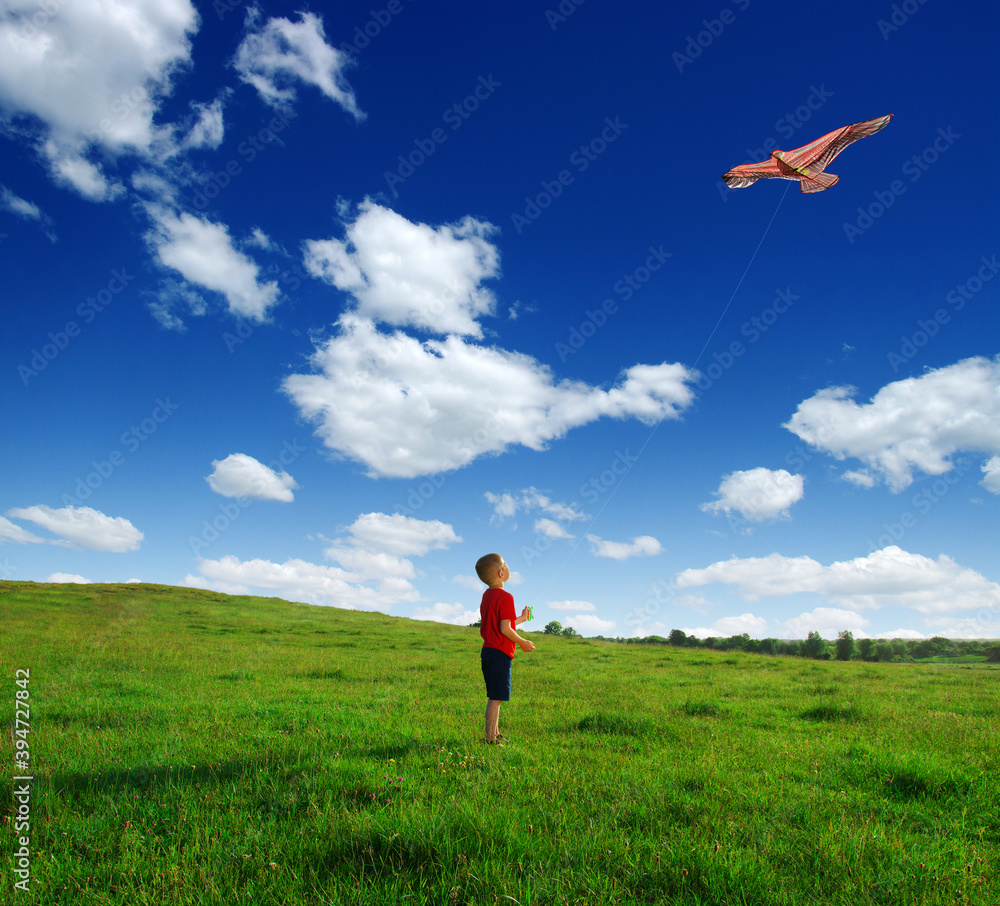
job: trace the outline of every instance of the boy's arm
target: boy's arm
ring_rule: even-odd
[[[510,620],[501,620],[501,633],[508,639],[519,645],[526,652],[534,651],[535,647],[531,641],[519,635],[512,626]]]

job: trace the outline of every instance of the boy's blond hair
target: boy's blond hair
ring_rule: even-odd
[[[496,553],[490,553],[481,557],[477,562],[475,567],[477,575],[484,583],[488,585],[496,572],[504,562],[502,556]]]

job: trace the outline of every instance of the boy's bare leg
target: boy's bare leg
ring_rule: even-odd
[[[501,702],[498,700],[488,700],[485,716],[485,737],[486,741],[491,743],[495,741],[499,733],[498,726]]]

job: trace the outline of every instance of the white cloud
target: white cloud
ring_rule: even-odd
[[[373,587],[363,584],[359,576],[339,567],[324,566],[297,559],[290,559],[281,564],[261,559],[242,561],[232,555],[216,560],[201,560],[198,565],[199,575],[186,576],[185,584],[197,587],[210,588],[232,594],[246,594],[252,589],[268,592],[289,600],[348,609],[388,610],[398,603],[419,601],[419,595],[409,581],[395,576],[384,577]]]
[[[26,508],[16,508],[7,511],[7,516],[34,522],[63,539],[52,543],[63,546],[111,552],[123,552],[137,549],[144,536],[128,520],[121,517],[110,517],[92,508],[68,506],[56,510],[44,505],[37,505]]]
[[[12,542],[20,544],[31,543],[44,543],[44,539],[37,536],[10,521],[4,517],[0,517],[0,543]]]
[[[439,622],[461,626],[467,626],[479,620],[480,616],[479,610],[468,610],[464,604],[458,603],[451,604],[437,603],[430,607],[418,608],[413,615],[413,619]]]
[[[1000,607],[996,607],[991,611],[986,611],[973,618],[958,618],[951,616],[936,618],[929,618],[925,621],[931,634],[947,638],[990,639],[1000,638]],[[889,635],[885,637],[897,637],[894,635]],[[919,638],[926,636],[915,636]],[[908,637],[903,635],[898,637]]]
[[[180,141],[177,147],[180,151],[196,148],[204,148],[217,149],[222,143],[224,136],[223,100],[219,98],[209,104],[191,103],[195,118],[187,133]]]
[[[50,140],[43,145],[43,150],[48,162],[51,175],[57,184],[74,189],[88,200],[95,202],[110,201],[121,196],[124,192],[124,187],[118,180],[108,179],[99,167],[84,157],[77,151],[65,148]]]
[[[678,416],[694,397],[687,384],[693,374],[681,364],[636,365],[626,371],[615,388],[606,390],[570,380],[556,383],[548,367],[526,355],[465,343],[459,336],[424,343],[399,332],[389,335],[378,332],[370,321],[347,315],[339,319],[340,332],[316,350],[311,359],[316,373],[290,375],[282,384],[304,418],[318,423],[318,432],[328,447],[368,466],[370,475],[408,478],[461,468],[483,454],[498,454],[517,444],[539,451],[571,429],[605,416],[616,418],[636,417],[648,423]]]
[[[221,460],[212,460],[213,472],[205,478],[214,492],[230,498],[247,497],[255,499],[291,502],[294,498],[291,490],[299,486],[287,472],[278,473],[246,454],[234,453]]]
[[[297,80],[316,87],[329,99],[339,104],[357,119],[364,119],[364,114],[359,110],[352,90],[344,78],[343,69],[352,62],[349,56],[326,43],[322,19],[313,13],[299,12],[299,22],[293,22],[286,18],[271,18],[258,30],[252,31],[245,37],[236,54],[235,67],[244,81],[255,87],[265,101],[273,105],[289,104],[295,97],[293,84]]]
[[[550,539],[557,540],[571,539],[575,537],[564,528],[561,524],[549,519],[542,518],[536,520],[534,524],[534,531]]]
[[[688,569],[679,574],[676,580],[678,587],[699,586],[717,582],[736,586],[747,600],[803,593],[813,593],[836,605],[855,611],[895,606],[930,614],[996,607],[1000,604],[1000,586],[971,569],[961,567],[950,557],[941,554],[937,561],[890,546],[866,556],[825,566],[809,557],[788,558],[776,553],[763,558],[732,559],[715,563],[704,569]]]
[[[478,576],[471,574],[460,574],[453,577],[452,581],[458,585],[467,588],[480,591],[484,591],[485,587],[482,581]]]
[[[910,639],[919,640],[927,637],[926,635],[912,629],[903,629],[901,628],[894,631],[880,633],[872,637],[878,639]],[[855,633],[856,636],[865,637],[866,633]],[[949,638],[954,638],[958,636],[949,636]]]
[[[497,517],[502,519],[514,516],[517,511],[519,503],[515,497],[508,493],[497,495],[490,492],[486,492],[485,497],[494,507],[494,512]]]
[[[863,488],[873,488],[877,482],[876,478],[868,469],[845,471],[840,478]]]
[[[806,638],[810,632],[816,631],[825,639],[833,639],[843,630],[851,631],[855,636],[863,636],[871,622],[856,612],[836,608],[818,607],[811,611],[787,620],[782,624],[787,632],[782,634],[782,638]]]
[[[760,522],[788,515],[789,508],[803,497],[803,476],[792,474],[785,470],[771,470],[760,467],[745,471],[735,471],[723,477],[716,495],[720,498],[714,502],[701,504],[701,509],[706,512],[736,512],[750,522]]]
[[[153,316],[164,328],[181,332],[187,330],[184,322],[176,312],[200,317],[206,314],[208,307],[203,296],[191,284],[170,278],[163,281],[156,291],[153,298],[149,301],[147,306]]]
[[[717,562],[704,569],[687,569],[680,573],[675,582],[682,588],[718,583],[737,585],[741,594],[749,600],[795,593],[801,591],[816,591],[823,572],[822,565],[808,557],[788,558],[776,553],[763,558],[735,558]]]
[[[339,564],[358,582],[367,582],[388,577],[409,581],[415,579],[417,575],[416,568],[410,560],[383,550],[374,549],[342,542],[335,542],[324,551],[325,555]]]
[[[982,467],[982,471],[986,477],[979,483],[993,494],[1000,494],[1000,456],[992,456]]]
[[[145,237],[162,265],[180,273],[187,281],[225,295],[231,313],[259,322],[266,319],[269,308],[278,301],[279,289],[276,281],[259,282],[259,267],[249,258],[235,248],[226,226],[186,212],[177,213],[160,205],[149,204],[145,208],[156,226]]]
[[[161,99],[170,93],[172,76],[190,61],[190,35],[198,28],[198,15],[189,0],[112,0],[58,3],[56,10],[32,0],[6,0],[0,27],[0,104],[8,113],[25,118],[23,128],[36,137],[55,178],[95,201],[116,197],[122,190],[121,183],[107,177],[99,165],[86,157],[94,147],[114,155],[127,150],[146,153],[160,133],[153,121]]]
[[[42,221],[42,213],[38,206],[18,196],[4,186],[0,186],[0,209],[5,210],[25,219]]]
[[[823,390],[801,403],[792,418],[784,426],[806,442],[841,460],[851,456],[861,460],[874,472],[883,476],[891,489],[898,492],[912,483],[914,470],[937,476],[954,468],[949,458],[961,450],[1000,454],[1000,360],[975,357],[884,386],[866,405],[853,401],[854,388],[836,387]]]
[[[571,617],[566,618],[566,625],[572,626],[580,635],[603,635],[612,632],[616,629],[616,621],[602,619],[592,614],[578,614]]]
[[[271,250],[276,247],[274,243],[259,227],[253,230],[250,237],[246,240],[246,244],[254,246],[266,251]]]
[[[350,539],[333,541],[325,552],[326,556],[339,563],[351,574],[353,581],[364,582],[390,577],[408,581],[416,577],[417,573],[413,563],[405,557],[424,555],[434,549],[445,549],[462,540],[454,531],[451,525],[437,521],[425,521],[397,514],[391,515],[375,512],[360,515],[349,528]]]
[[[55,583],[91,584],[91,581],[80,575],[57,572],[53,573],[44,580],[46,582]]]
[[[359,543],[378,548],[401,556],[421,556],[433,549],[445,549],[451,545],[462,541],[451,525],[434,520],[428,521],[397,514],[390,515],[373,512],[359,516],[349,529],[354,539]]]
[[[550,601],[546,602],[546,606],[558,611],[571,611],[592,612],[596,610],[595,605],[591,602],[571,600],[565,601]]]
[[[409,221],[393,211],[365,199],[354,222],[346,225],[346,238],[307,241],[305,262],[309,272],[354,297],[358,316],[399,327],[410,326],[440,334],[483,336],[477,318],[493,314],[496,302],[491,291],[480,284],[499,274],[499,251],[487,240],[496,227],[467,216],[461,222],[434,227]]]
[[[530,486],[513,495],[507,492],[498,495],[490,492],[485,493],[486,500],[493,504],[495,516],[500,520],[513,516],[520,510],[527,512],[538,509],[562,521],[574,521],[585,520],[589,517],[574,506],[554,501]]]
[[[711,627],[703,627],[687,628],[683,630],[686,634],[700,638],[728,638],[746,633],[754,638],[763,638],[769,636],[768,621],[751,613],[745,613],[738,616],[725,617],[715,621]]]
[[[651,536],[641,536],[634,538],[629,543],[606,541],[593,534],[587,534],[586,538],[591,543],[591,551],[594,556],[609,558],[619,560],[624,560],[634,556],[653,556],[658,554],[663,550],[659,541]]]
[[[710,608],[714,606],[712,602],[703,596],[692,594],[687,595],[679,595],[673,598],[672,603],[678,607],[684,607],[702,613],[707,613]]]

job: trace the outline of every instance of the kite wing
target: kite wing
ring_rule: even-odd
[[[892,115],[887,115],[846,126],[827,134],[804,146],[782,154],[782,160],[792,168],[808,168],[815,173],[822,173],[831,161],[849,145],[859,139],[873,135],[888,125]]]
[[[840,177],[824,172],[830,162],[850,144],[859,139],[875,134],[888,124],[892,115],[887,115],[846,126],[831,132],[806,145],[788,152],[773,151],[769,160],[758,163],[744,164],[724,173],[722,178],[730,188],[744,188],[763,178],[779,178],[799,181],[802,193],[813,193],[822,191],[836,184]]]
[[[759,163],[745,164],[734,168],[722,175],[722,179],[732,188],[742,188],[751,185],[757,180],[763,178],[780,178],[799,179],[798,175],[788,176],[780,170],[777,161],[773,159],[769,159]]]

